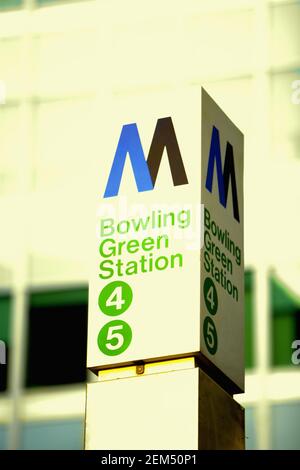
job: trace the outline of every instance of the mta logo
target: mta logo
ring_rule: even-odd
[[[226,208],[227,204],[229,185],[230,179],[231,181],[233,212],[234,218],[240,223],[238,200],[235,171],[233,149],[232,145],[227,141],[225,154],[225,158],[223,170],[222,171],[222,166],[219,131],[214,125],[213,127],[210,148],[205,188],[212,193],[214,169],[216,167],[218,188],[219,192],[219,201],[222,206]]]
[[[164,149],[166,149],[174,186],[188,184],[188,181],[182,159],[174,128],[171,117],[158,119],[151,144],[147,160],[146,161],[137,126],[135,123],[129,124],[123,126],[115,154],[104,195],[104,198],[112,197],[118,195],[127,153],[129,156],[135,179],[136,185],[139,192],[149,191],[154,189]]]
[[[178,186],[188,184],[188,181],[180,151],[171,117],[158,119],[152,140],[147,160],[146,160],[136,123],[123,125],[105,191],[104,198],[114,197],[118,195],[127,155],[129,156],[138,192],[141,192],[153,190],[155,185],[164,150],[166,149],[173,182],[173,186]],[[233,210],[234,219],[240,222],[233,151],[232,145],[227,141],[225,156],[224,167],[222,170],[219,130],[213,125],[208,163],[206,181],[206,189],[212,193],[214,170],[216,166],[218,188],[219,192],[219,201],[226,209],[229,189],[229,183],[231,180]]]

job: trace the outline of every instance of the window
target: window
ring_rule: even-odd
[[[84,433],[83,422],[80,420],[71,420],[69,421],[53,421],[47,422],[27,423],[23,425],[22,432],[22,442],[21,446],[23,450],[78,450],[83,449],[83,431]]]
[[[300,133],[299,129],[300,113],[300,69],[295,68],[279,73],[275,73],[271,74],[271,120],[272,142],[272,154],[279,162],[285,161],[288,159],[299,159],[300,151]]]
[[[291,365],[291,359],[292,351],[291,347],[292,343],[295,339],[300,339],[299,330],[300,302],[279,279],[274,276],[270,279],[271,285],[271,299],[272,321],[272,365],[277,366],[282,366]]]
[[[73,2],[79,0],[36,0],[37,7],[38,6],[46,6],[52,4],[56,5],[61,4]]]
[[[0,196],[13,193],[17,188],[17,170],[20,160],[22,154],[22,150],[20,134],[21,129],[20,124],[19,105],[0,105],[0,153],[1,157],[0,180]]]
[[[246,450],[252,450],[256,448],[256,441],[255,436],[256,432],[255,427],[255,409],[252,407],[247,407],[245,410],[245,446]]]
[[[82,99],[75,99],[73,100],[66,100],[43,102],[39,103],[36,109],[36,115],[37,119],[36,128],[37,165],[36,170],[36,187],[38,190],[47,188],[64,187],[71,184],[76,185],[76,191],[78,191],[78,185],[88,185],[90,173],[89,168],[91,159],[94,155],[94,151],[93,146],[95,142],[93,128],[90,122],[93,117],[93,104],[92,100]]]
[[[17,8],[22,6],[23,0],[1,0],[0,5],[0,9],[4,9]]]
[[[2,295],[0,298],[0,340],[4,343],[6,360],[6,364],[0,364],[0,392],[7,390],[7,371],[8,367],[7,366],[9,358],[10,331],[9,325],[10,321],[10,317],[11,299],[9,295]]]
[[[27,342],[27,364],[26,387],[57,385],[84,382],[86,378],[86,354],[87,332],[87,289],[71,290],[34,293],[30,294],[29,321],[29,336]]]
[[[245,364],[246,368],[251,368],[254,366],[253,349],[253,273],[249,271],[245,273]]]
[[[272,449],[277,450],[292,450],[299,449],[300,421],[300,402],[294,402],[292,403],[280,404],[272,406]]]
[[[0,450],[6,450],[7,448],[7,434],[8,434],[6,426],[0,425]]]
[[[34,82],[36,95],[40,100],[63,98],[69,97],[73,98],[81,94],[89,94],[96,90],[96,69],[95,65],[97,38],[93,31],[77,31],[75,32],[51,33],[38,35],[33,38],[33,61],[35,65]]]
[[[300,58],[300,32],[299,28],[300,14],[300,8],[299,1],[287,2],[284,4],[273,5],[270,10],[271,30],[270,44],[271,46],[271,62],[274,68],[275,67],[283,66],[299,62]]]

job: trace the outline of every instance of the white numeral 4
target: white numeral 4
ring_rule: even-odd
[[[122,288],[123,287],[120,286],[116,287],[108,298],[106,302],[106,306],[110,307],[114,307],[118,310],[120,310],[125,302],[125,301],[122,297]]]
[[[214,308],[215,303],[214,300],[214,290],[212,285],[208,290],[207,293],[206,297],[208,301],[210,304],[212,311]]]

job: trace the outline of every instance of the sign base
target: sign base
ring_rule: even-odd
[[[99,382],[87,384],[86,430],[85,445],[86,450],[136,450],[140,449],[155,450],[190,450],[207,449],[211,450],[244,449],[244,409],[200,368],[195,366],[195,358],[185,358],[163,362],[99,371]]]

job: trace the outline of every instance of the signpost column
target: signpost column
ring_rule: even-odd
[[[98,206],[93,261],[89,293],[89,322],[87,367],[99,376],[99,382],[87,385],[86,448],[151,449],[243,448],[243,409],[232,400],[232,394],[242,392],[244,387],[244,336],[243,182],[243,137],[241,133],[205,91],[199,88],[120,98],[112,104],[103,136],[103,150],[99,160],[99,185],[97,189]],[[225,441],[217,431],[216,420],[227,422],[230,437]],[[209,434],[215,439],[207,441]]]

